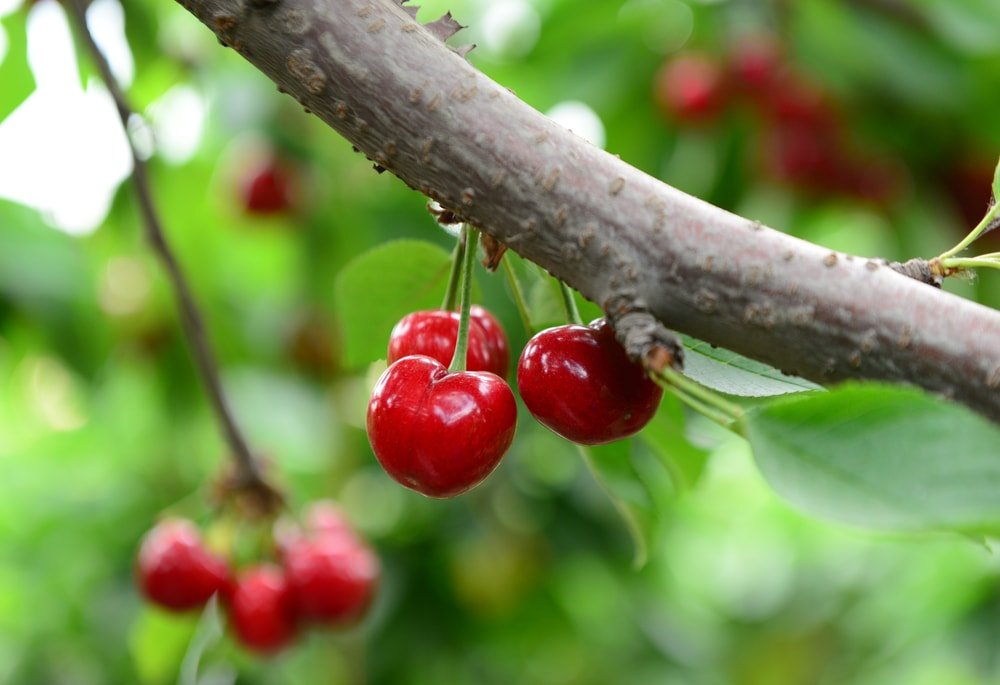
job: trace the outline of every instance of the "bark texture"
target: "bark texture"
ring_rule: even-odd
[[[602,306],[649,312],[665,325],[823,384],[856,377],[911,383],[962,402],[994,420],[1000,420],[1000,314],[897,273],[883,262],[837,253],[788,236],[684,194],[586,142],[551,121],[486,77],[440,40],[455,28],[449,21],[423,27],[394,0],[181,0],[182,4],[239,53],[379,165],[559,277]]]

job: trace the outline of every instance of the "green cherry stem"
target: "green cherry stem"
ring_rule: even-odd
[[[465,250],[464,225],[452,254],[452,262],[447,289],[443,302],[442,307],[445,311],[454,311],[456,304],[456,300],[458,292],[458,285],[464,258]]]
[[[532,322],[530,316],[522,288],[511,263],[510,251],[504,254],[501,260],[505,276],[510,287],[511,293],[526,333],[530,337],[536,332]]]
[[[449,368],[449,372],[465,371],[467,364],[468,336],[470,323],[471,297],[473,268],[475,264],[479,234],[477,230],[466,224],[463,228],[463,233],[465,237],[465,251],[462,269],[462,285],[460,302],[461,306],[458,335],[454,355]]]
[[[653,376],[654,380],[696,410],[725,427],[740,433],[745,411],[742,407],[726,400],[718,394],[704,387],[671,368],[667,367]]]
[[[939,256],[938,259],[943,263],[950,258],[964,250],[983,234],[986,230],[1000,214],[1000,202],[996,202],[979,223],[961,242],[951,249]]]
[[[987,268],[1000,269],[1000,257],[989,255],[972,258],[949,258],[941,260],[941,265],[950,269],[960,269],[962,270],[980,268]]]
[[[582,325],[582,320],[572,291],[562,280],[558,280],[567,319],[570,323]]]

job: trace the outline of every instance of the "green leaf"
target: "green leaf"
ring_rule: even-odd
[[[401,240],[381,245],[357,257],[344,267],[338,277],[335,289],[337,313],[343,335],[345,363],[351,367],[360,367],[378,359],[385,359],[390,330],[404,316],[413,311],[440,307],[447,283],[452,258],[446,251],[430,243],[413,240]]]
[[[140,682],[146,685],[157,685],[175,682],[182,661],[196,627],[195,615],[179,615],[152,608],[145,608],[140,614],[128,637],[129,648]]]
[[[765,364],[749,359],[729,350],[713,347],[709,344],[687,336],[681,336],[687,351],[684,364],[685,374],[705,386],[726,394],[751,397],[765,397],[823,389],[807,380],[787,375]]]
[[[671,440],[672,445],[668,448],[651,435],[647,444],[634,439],[619,440],[612,443],[587,447],[578,445],[584,460],[600,486],[608,495],[621,516],[631,536],[635,551],[632,562],[636,568],[643,568],[659,535],[664,513],[677,494],[688,487],[700,469],[691,467],[695,460],[690,453],[680,456],[674,450],[681,444],[681,440]],[[673,410],[669,409],[649,422],[650,426],[661,421],[668,424],[663,433],[674,435],[680,428],[673,418]],[[684,459],[690,459],[690,463],[683,465]]]
[[[655,454],[663,468],[669,473],[671,488],[677,494],[687,491],[695,485],[703,472],[708,456],[708,451],[694,445],[688,440],[684,432],[684,415],[682,405],[676,397],[665,395],[656,415],[638,436]]]
[[[874,385],[844,385],[828,393],[778,401],[750,413],[746,421],[747,435],[762,473],[775,490],[801,510],[820,517],[877,530],[898,531],[949,530],[973,534],[1000,533],[1000,428],[965,408],[909,388]]]
[[[633,458],[633,440],[623,440],[599,446],[577,446],[595,478],[611,499],[615,507],[621,515],[634,543],[633,565],[637,568],[643,567],[648,559],[650,549],[659,527],[662,508],[657,501],[657,493],[647,485],[647,480],[641,475]]]
[[[0,32],[5,32],[7,40],[7,51],[0,64],[0,82],[3,86],[0,90],[0,121],[2,121],[16,109],[35,89],[35,80],[27,61],[26,10],[11,13],[0,22]]]

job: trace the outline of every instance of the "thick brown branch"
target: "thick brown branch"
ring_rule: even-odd
[[[176,298],[182,325],[199,372],[218,420],[237,464],[234,487],[256,492],[265,508],[272,508],[280,499],[278,493],[266,482],[253,455],[235,420],[224,393],[213,353],[206,336],[202,317],[183,272],[169,245],[154,203],[145,162],[129,138],[133,162],[132,178],[147,239],[163,263]],[[124,94],[113,75],[106,59],[94,40],[86,21],[83,0],[70,0],[67,4],[83,42],[115,102],[126,136],[133,112]]]
[[[790,237],[679,192],[584,141],[549,120],[479,72],[421,26],[393,0],[284,0],[260,6],[238,0],[182,0],[183,4],[229,45],[380,165],[604,306],[624,299],[642,304],[665,325],[774,365],[789,373],[827,383],[855,377],[912,383],[963,402],[1000,421],[1000,314],[904,277],[881,263],[834,252]]]

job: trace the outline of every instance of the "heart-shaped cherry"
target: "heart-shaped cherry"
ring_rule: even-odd
[[[182,519],[168,519],[159,523],[144,537],[138,553],[137,564],[138,581],[143,594],[151,601],[165,608],[176,611],[193,609],[204,605],[211,596],[226,587],[229,577],[227,563],[205,549],[198,530],[192,522]]]
[[[662,395],[662,389],[648,378],[642,366],[631,361],[615,337],[614,331],[603,318],[588,326],[568,325],[548,329],[537,334],[528,342],[521,355],[517,372],[517,382],[524,403],[538,421],[566,439],[585,445],[603,444],[629,436],[641,430],[655,414]]]
[[[499,376],[486,372],[450,372],[441,362],[426,356],[416,355],[399,359],[383,373],[373,391],[367,413],[368,437],[375,455],[388,474],[405,486],[432,497],[450,497],[462,493],[480,482],[496,467],[513,440],[516,424],[516,404],[509,386]]]
[[[264,654],[272,653],[287,645],[293,638],[297,631],[292,595],[284,572],[277,566],[265,564],[246,568],[238,577],[228,598],[227,607],[230,621],[239,642],[252,651]]]
[[[391,332],[388,346],[387,361],[391,364],[405,356],[416,355],[426,355],[446,365],[450,365],[454,352],[458,333],[460,316],[458,312],[451,312],[444,310],[426,310],[411,313],[399,321]],[[509,349],[506,337],[500,324],[490,312],[481,306],[471,306],[467,358],[467,370],[472,371],[487,371],[502,377],[506,377],[509,361]]]
[[[377,557],[362,540],[339,529],[319,532],[299,538],[290,544],[284,552],[284,566],[297,616],[303,619],[326,624],[344,624],[357,621],[369,606],[378,582],[380,567]]]

